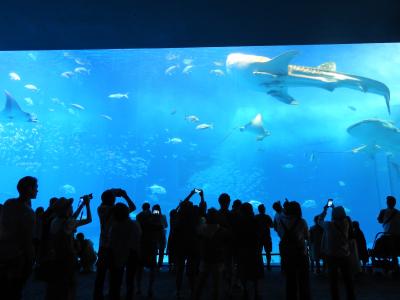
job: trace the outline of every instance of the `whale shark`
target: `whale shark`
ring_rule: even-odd
[[[250,122],[239,128],[241,132],[245,131],[254,133],[257,135],[256,139],[257,141],[261,141],[266,137],[270,135],[270,132],[264,129],[263,124],[262,118],[261,114],[257,114]]]
[[[347,88],[380,95],[384,97],[389,114],[390,114],[390,90],[384,83],[364,77],[342,73],[336,71],[336,64],[333,62],[327,62],[315,67],[294,65],[290,64],[294,57],[298,55],[298,51],[289,51],[271,59],[264,56],[259,56],[240,53],[232,53],[227,56],[226,63],[227,73],[238,76],[242,80],[250,82],[255,89],[260,90],[280,101],[284,103],[293,105],[298,103],[288,92],[288,88],[295,87],[315,87],[322,88],[329,91],[333,91],[337,88]]]
[[[16,122],[14,121],[21,122],[37,122],[37,119],[33,114],[26,112],[23,111],[17,102],[13,97],[8,91],[5,91],[6,101],[5,108],[1,111],[0,112],[0,120],[11,121]]]
[[[356,123],[352,125],[347,128],[347,132],[352,136],[356,138],[365,145],[354,149],[358,151],[352,151],[355,153],[363,151],[367,151],[371,153],[379,151],[383,151],[395,154],[395,153],[400,154],[400,129],[395,126],[393,122],[379,119],[367,119]]]

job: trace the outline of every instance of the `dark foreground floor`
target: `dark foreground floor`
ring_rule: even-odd
[[[356,291],[358,300],[400,300],[400,279],[377,274],[366,274],[359,276],[356,280]],[[277,300],[284,299],[284,278],[280,272],[279,268],[275,268],[271,271],[266,271],[264,279],[260,281],[260,299]],[[175,276],[165,271],[161,271],[157,276],[154,288],[154,295],[152,299],[157,300],[175,300]],[[313,299],[322,300],[330,300],[328,280],[325,275],[315,275],[311,274],[311,286]],[[77,299],[91,299],[94,280],[94,274],[79,275],[78,280]],[[45,286],[42,282],[34,281],[30,281],[26,288],[24,299],[44,299],[44,292]],[[188,287],[182,290],[182,299],[190,299]],[[242,299],[241,292],[238,288],[234,293],[232,300]],[[207,288],[202,299],[212,300],[208,293],[210,288]],[[134,300],[139,300],[146,299],[146,296],[137,296]],[[146,292],[146,280],[143,281],[144,285],[142,290]],[[145,280],[148,274],[145,273]]]

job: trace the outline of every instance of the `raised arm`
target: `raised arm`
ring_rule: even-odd
[[[127,203],[129,208],[129,212],[132,212],[136,210],[136,207],[134,203],[130,198],[125,190],[121,189],[121,197],[123,197],[126,201]]]
[[[76,219],[79,215],[85,205],[84,201],[81,201],[76,211],[73,213],[72,218]]]
[[[77,220],[76,227],[82,226],[88,224],[92,222],[92,218],[90,206],[90,200],[88,198],[84,198],[83,203],[85,205],[87,214],[86,218],[81,220]]]

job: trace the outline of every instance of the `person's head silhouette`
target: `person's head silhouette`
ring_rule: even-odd
[[[116,196],[115,198],[115,193],[111,190],[107,190],[102,193],[101,198],[102,204],[109,206],[113,206],[115,204]]]
[[[393,196],[390,195],[386,197],[387,203],[388,208],[394,209],[393,208],[395,207],[396,203],[396,198]]]
[[[260,204],[258,207],[258,210],[260,214],[265,214],[266,210],[264,204]]]
[[[148,202],[144,202],[142,205],[142,210],[145,211],[149,211],[150,209],[150,204]]]
[[[35,199],[37,195],[38,191],[38,183],[36,178],[31,176],[25,176],[18,181],[17,188],[20,198],[28,200]]]
[[[230,201],[230,196],[226,193],[222,193],[219,197],[218,201],[221,209],[223,210],[227,210],[229,209]]]

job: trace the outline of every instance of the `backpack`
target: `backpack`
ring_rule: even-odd
[[[290,228],[286,227],[284,223],[282,221],[281,224],[284,230],[284,233],[279,244],[281,256],[286,258],[289,257],[297,257],[300,255],[304,255],[304,246],[299,240],[296,234],[295,230],[300,220],[301,219],[297,219],[294,223]]]

